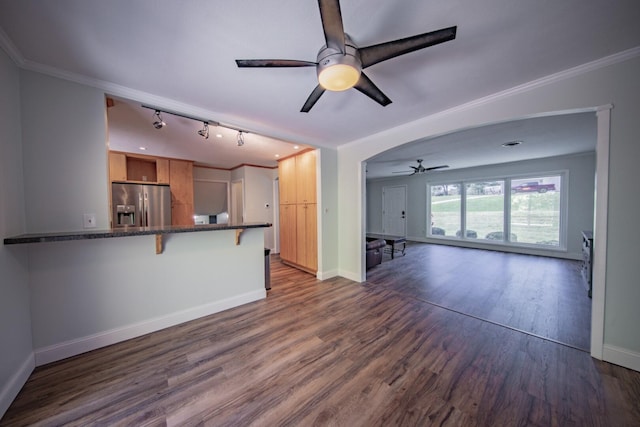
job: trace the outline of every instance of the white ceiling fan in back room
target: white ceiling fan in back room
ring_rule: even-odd
[[[455,39],[457,26],[447,28],[365,47],[358,47],[344,30],[339,0],[318,0],[320,12],[326,43],[319,51],[315,62],[300,60],[276,59],[237,59],[236,63],[238,67],[243,68],[312,67],[316,67],[318,84],[309,96],[303,106],[300,112],[309,112],[321,96],[326,90],[335,91],[343,91],[354,88],[385,107],[392,102],[361,70],[383,61],[440,43]]]

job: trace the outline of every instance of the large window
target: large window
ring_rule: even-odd
[[[560,246],[560,226],[561,210],[560,206],[561,176],[552,176],[548,177],[539,177],[523,179],[511,180],[511,208],[510,225],[512,233],[516,234],[520,242],[534,244],[556,246]]]
[[[511,244],[531,245],[549,247],[561,247],[562,189],[563,175],[549,175],[551,176],[511,177],[495,180],[478,180],[432,184],[428,185],[428,208],[430,224],[428,235],[432,237],[458,239],[473,239]]]
[[[504,226],[504,181],[495,181],[491,182],[473,182],[465,184],[465,193],[466,207],[465,212],[466,224],[465,222],[466,237],[473,238],[497,240],[503,240]]]
[[[460,228],[461,218],[461,184],[443,184],[441,185],[435,185],[430,187],[431,201],[431,207],[430,214],[431,225],[430,230],[430,234],[444,236],[447,230],[455,230]]]

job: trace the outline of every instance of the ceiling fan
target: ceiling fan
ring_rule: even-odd
[[[353,87],[385,107],[392,102],[361,70],[380,62],[440,43],[455,39],[457,27],[455,26],[392,41],[365,47],[358,47],[344,31],[339,0],[318,0],[320,12],[326,43],[320,50],[317,56],[316,62],[297,60],[275,59],[240,59],[236,61],[238,67],[265,67],[269,68],[284,67],[316,67],[317,74],[319,83],[309,96],[303,106],[300,112],[309,112],[325,90],[342,91]]]
[[[410,176],[416,174],[422,174],[427,172],[430,171],[450,167],[447,165],[443,165],[426,168],[422,165],[423,159],[417,159],[418,166],[408,166],[413,169],[413,172],[408,175]],[[398,172],[391,172],[394,173],[405,173],[403,174],[409,173],[404,171],[400,171]]]

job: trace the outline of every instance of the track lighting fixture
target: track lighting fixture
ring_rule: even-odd
[[[208,120],[183,114],[177,112],[158,109],[157,107],[142,104],[141,107],[154,110],[154,117],[155,121],[153,123],[154,128],[160,129],[167,125],[163,120],[161,114],[164,113],[204,123],[203,124],[203,128],[197,131],[197,134],[205,139],[209,139],[210,133],[209,126],[212,125],[218,127],[223,127],[230,130],[237,130],[238,133],[236,141],[238,146],[244,146],[244,134],[248,132],[227,125],[223,125],[216,121]],[[222,134],[220,133],[216,133],[216,137],[221,138]]]
[[[163,128],[166,124],[163,120],[161,116],[161,114],[159,110],[155,110],[155,114],[154,115],[156,119],[153,123],[153,125],[155,129],[159,129]]]
[[[205,139],[208,139],[209,137],[209,125],[207,122],[203,122],[203,129],[199,130],[197,133],[202,137]]]

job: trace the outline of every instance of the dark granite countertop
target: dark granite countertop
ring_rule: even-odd
[[[269,227],[273,224],[257,222],[255,223],[229,224],[210,224],[200,225],[178,226],[138,227],[125,227],[116,229],[102,230],[87,230],[67,232],[43,233],[24,234],[12,237],[4,238],[4,245],[15,244],[50,242],[77,240],[98,239],[120,237],[147,235],[160,235],[178,233],[229,230],[243,230],[253,228],[264,228]]]

